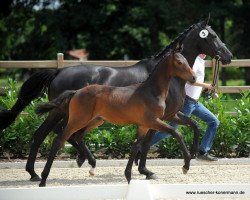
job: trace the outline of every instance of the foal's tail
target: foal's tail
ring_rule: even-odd
[[[37,106],[35,111],[37,115],[42,115],[54,109],[58,109],[58,108],[63,110],[63,112],[66,105],[67,105],[76,92],[76,90],[68,90],[64,92],[63,92],[60,96],[47,103],[44,103]]]
[[[13,107],[9,110],[4,110],[0,112],[0,130],[7,128],[16,118],[19,114],[26,106],[30,104],[30,102],[36,98],[38,98],[45,88],[49,87],[49,86],[52,81],[57,75],[59,71],[58,69],[46,69],[48,70],[43,70],[35,73],[26,81],[23,84],[18,95],[18,98],[16,102]]]

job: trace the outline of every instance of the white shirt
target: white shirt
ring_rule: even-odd
[[[201,82],[202,83],[204,82],[205,70],[205,61],[201,58],[198,55],[193,66],[193,70],[195,73],[197,78],[197,82]],[[202,87],[200,86],[195,86],[191,85],[188,83],[186,83],[185,87],[186,95],[196,100],[198,100],[200,96],[202,91]]]

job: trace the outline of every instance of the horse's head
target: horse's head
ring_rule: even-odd
[[[170,52],[171,64],[170,63],[171,69],[171,76],[175,76],[179,77],[184,80],[188,81],[192,83],[196,82],[196,76],[194,72],[189,65],[187,60],[186,59],[181,53],[183,49],[183,45],[179,45],[179,43],[178,42],[174,49],[173,48]]]
[[[205,20],[196,24],[195,25],[194,29],[192,30],[193,40],[196,42],[199,53],[203,53],[213,58],[216,57],[223,63],[221,64],[228,64],[230,63],[232,58],[232,54],[218,36],[212,28],[208,25],[209,20],[209,16],[208,19]]]

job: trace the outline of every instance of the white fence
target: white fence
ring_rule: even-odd
[[[0,188],[0,199],[3,200],[87,200],[110,199],[144,200],[165,199],[171,199],[175,198],[182,199],[193,199],[202,198],[209,199],[214,198],[218,199],[225,198],[227,199],[238,198],[250,199],[250,184],[150,184],[148,180],[132,180],[130,184],[104,185],[70,186],[66,187],[24,188]]]

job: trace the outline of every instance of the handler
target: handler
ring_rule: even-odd
[[[206,88],[210,91],[214,90],[214,87],[210,84],[204,83],[205,69],[205,62],[204,60],[206,56],[205,54],[199,54],[197,57],[193,66],[193,71],[195,72],[197,79],[196,83],[192,84],[188,83],[187,82],[185,86],[186,96],[183,107],[180,111],[187,116],[193,115],[199,118],[207,124],[207,128],[201,142],[199,152],[196,157],[198,160],[213,161],[218,161],[218,158],[214,157],[209,154],[217,129],[219,125],[219,121],[216,116],[207,109],[203,104],[198,101],[202,91],[202,88]],[[157,143],[161,140],[165,138],[171,136],[162,132],[156,132],[152,140],[151,145],[153,145]],[[170,125],[177,129],[178,125],[170,122]]]

